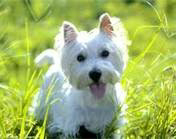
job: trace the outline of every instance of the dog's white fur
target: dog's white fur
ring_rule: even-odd
[[[76,28],[73,24],[66,22],[62,24],[61,32],[57,35],[55,43],[55,49],[49,49],[40,54],[36,59],[36,63],[40,66],[44,63],[47,62],[51,64],[44,78],[44,82],[35,98],[33,108],[34,106],[34,114],[37,120],[44,120],[47,114],[47,128],[50,134],[60,131],[66,136],[71,135],[75,136],[78,132],[80,125],[84,125],[87,130],[95,133],[104,131],[105,127],[112,122],[118,106],[122,106],[121,112],[119,115],[117,126],[120,127],[125,123],[124,116],[124,105],[125,94],[120,85],[120,78],[127,62],[127,51],[126,47],[128,44],[127,35],[119,19],[117,18],[111,17],[106,13],[101,16],[100,19],[99,27],[89,32],[78,32]],[[106,91],[104,96],[98,100],[90,91],[89,86],[92,82],[89,76],[89,72],[95,67],[98,68],[102,71],[101,82],[106,83]],[[100,58],[99,53],[104,49],[108,50],[110,54],[108,58]],[[84,62],[80,63],[75,59],[79,53],[83,54],[87,57]]]

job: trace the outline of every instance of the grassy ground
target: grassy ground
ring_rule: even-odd
[[[40,0],[35,1],[25,0],[1,0],[0,3],[0,88],[0,138],[27,138],[32,136],[35,138],[44,138],[45,134],[45,126],[35,128],[35,130],[31,132],[35,122],[32,117],[28,115],[28,109],[31,104],[32,97],[37,91],[42,81],[42,75],[47,69],[37,69],[32,61],[36,55],[47,48],[52,48],[54,37],[58,31],[58,25],[61,25],[63,20],[68,20],[74,23],[80,29],[90,30],[98,24],[98,16],[105,11],[114,16],[119,16],[122,20],[129,33],[129,37],[132,41],[132,45],[129,48],[129,63],[121,81],[124,89],[128,92],[126,102],[128,106],[127,114],[128,124],[125,130],[126,138],[134,139],[139,138],[176,138],[176,46],[175,48],[176,40],[175,32],[176,14],[176,2],[173,0],[150,0],[150,3],[139,0],[123,0],[116,1],[112,0],[106,1],[94,0],[78,2],[74,0],[66,1],[62,0],[58,1]]]

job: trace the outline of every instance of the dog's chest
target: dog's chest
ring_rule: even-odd
[[[115,112],[115,106],[113,105],[108,105],[110,106],[96,108],[86,107],[85,107],[83,111],[84,113],[83,112],[84,120],[84,125],[86,128],[87,129],[93,132],[101,132],[98,130],[102,129],[101,130],[105,128],[105,126],[111,122]]]
[[[98,101],[94,99],[90,92],[77,92],[77,90],[74,90],[74,94],[72,93],[71,97],[70,95],[72,102],[70,103],[72,106],[73,110],[71,115],[77,115],[74,120],[79,121],[76,123],[80,123],[80,124],[85,126],[86,129],[93,132],[100,132],[98,131],[104,129],[106,125],[107,125],[112,121],[117,105],[115,98],[117,98],[111,94],[116,94],[113,92],[107,92],[107,95],[105,95],[104,99]],[[73,107],[74,105],[74,109]],[[108,95],[109,94],[111,95]]]

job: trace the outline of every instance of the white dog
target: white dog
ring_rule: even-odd
[[[118,18],[111,17],[106,13],[100,16],[99,26],[95,29],[89,32],[79,32],[74,25],[68,22],[64,22],[59,33],[56,38],[55,47],[56,49],[47,50],[40,54],[36,59],[36,64],[41,65],[47,61],[51,64],[49,69],[44,78],[44,82],[34,102],[34,112],[35,118],[39,121],[43,121],[47,119],[47,129],[50,135],[60,132],[66,137],[71,136],[75,137],[80,134],[93,138],[93,136],[89,136],[87,133],[94,134],[92,133],[99,134],[100,133],[102,137],[106,127],[111,123],[116,114],[117,108],[122,107],[121,111],[118,115],[117,127],[120,128],[125,123],[124,116],[124,105],[125,94],[120,85],[120,79],[127,62],[127,51],[126,47],[128,44],[127,36],[126,32]]]

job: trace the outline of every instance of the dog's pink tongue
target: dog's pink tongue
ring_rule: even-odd
[[[93,95],[98,99],[102,98],[104,96],[106,89],[106,85],[103,83],[99,83],[95,84],[96,83],[90,85],[90,89]]]

